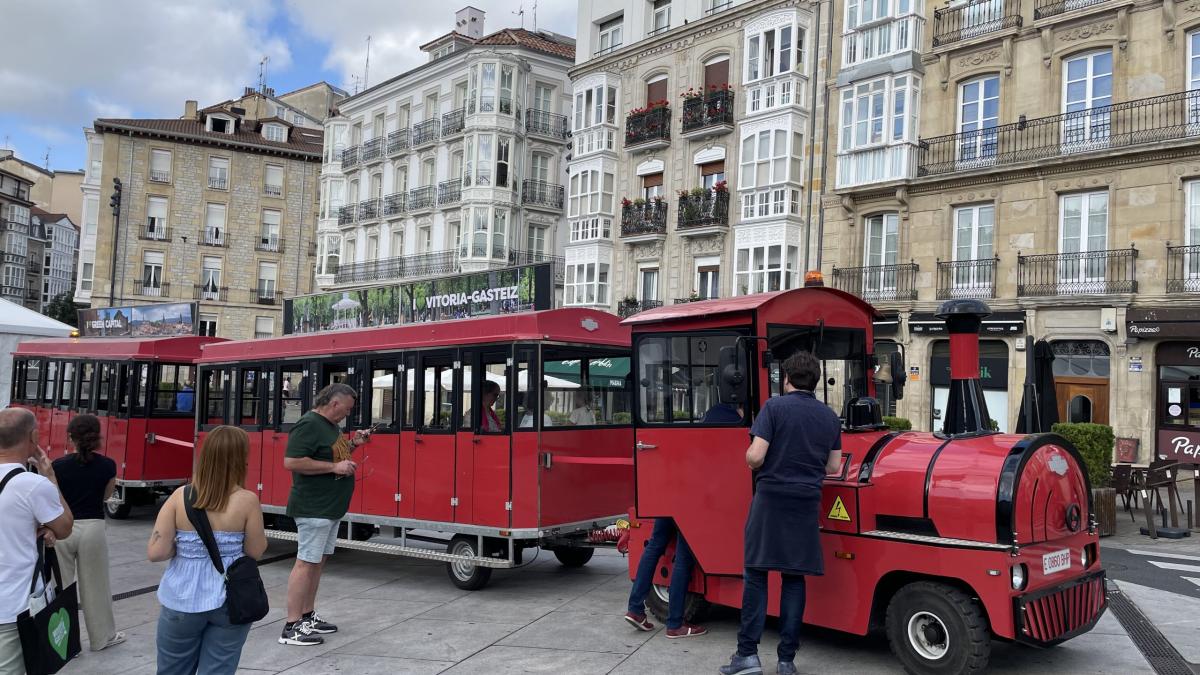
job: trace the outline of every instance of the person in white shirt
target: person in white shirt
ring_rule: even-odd
[[[596,425],[595,416],[588,403],[588,392],[583,389],[577,389],[573,395],[573,409],[569,417],[569,421],[571,425]]]
[[[0,675],[22,675],[25,671],[23,655],[16,622],[18,615],[28,608],[29,588],[38,555],[37,539],[44,536],[48,545],[70,536],[73,525],[73,516],[58,488],[52,464],[45,451],[38,446],[37,423],[33,412],[19,408],[0,409],[0,482],[5,482],[0,491],[0,570]],[[26,471],[28,464],[36,467],[38,474]]]

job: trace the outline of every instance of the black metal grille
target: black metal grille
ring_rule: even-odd
[[[996,270],[999,259],[998,258],[955,261],[941,261],[937,262],[938,274],[937,300],[958,298],[991,299],[996,297]]]
[[[669,141],[671,128],[671,112],[669,106],[659,106],[648,111],[633,113],[627,116],[625,142],[626,146],[634,146],[660,140]]]
[[[1198,89],[1028,120],[1023,118],[1015,123],[974,131],[923,139],[918,150],[918,174],[924,176],[1011,164],[1181,139],[1200,140],[1200,89]]]
[[[359,154],[360,146],[352,146],[343,150],[341,156],[341,164],[344,169],[352,167],[358,164],[360,156]]]
[[[170,297],[170,286],[169,282],[153,283],[149,283],[143,280],[137,280],[132,285],[132,293],[145,296],[154,297]]]
[[[412,129],[412,146],[418,146],[428,143],[435,142],[438,138],[438,121],[434,119],[422,122],[416,125]]]
[[[618,315],[622,318],[626,318],[646,310],[657,308],[662,306],[664,302],[657,300],[644,300],[635,302],[628,302],[622,301],[618,306]]]
[[[369,220],[378,218],[380,211],[380,200],[376,198],[360,201],[358,205],[358,220]]]
[[[361,147],[360,155],[363,162],[370,162],[381,158],[384,150],[384,140],[381,136],[380,138],[375,138],[365,142]]]
[[[729,195],[727,191],[717,192],[705,189],[701,194],[690,194],[679,199],[678,228],[682,229],[718,225],[727,225],[729,213]]]
[[[1018,254],[1018,297],[1030,297],[1118,294],[1137,292],[1136,267],[1137,249],[1132,247],[1127,249],[1109,250],[1024,256]]]
[[[564,139],[568,137],[568,117],[562,115],[534,109],[527,111],[526,122],[526,128],[527,132],[551,137]]]
[[[934,10],[935,30],[932,43],[934,48],[977,37],[1008,28],[1020,27],[1022,23],[1020,12],[1020,4],[1018,0],[975,0],[969,3]]]
[[[1167,272],[1166,289],[1168,293],[1200,293],[1200,245],[1184,246],[1173,246],[1167,245]]]
[[[1149,663],[1157,675],[1190,675],[1194,672],[1188,663],[1146,616],[1119,590],[1113,587],[1107,590],[1107,604],[1129,636],[1131,640]]]
[[[1065,13],[1071,11],[1107,2],[1107,0],[1037,0],[1034,16],[1035,20],[1039,20],[1045,18]]]
[[[389,156],[408,150],[410,145],[410,133],[408,128],[390,132],[387,137],[387,146],[386,151]]]
[[[651,234],[666,234],[667,204],[662,201],[652,201],[642,205],[632,204],[622,207],[622,217],[621,230],[622,236],[631,236]]]
[[[916,277],[920,266],[911,262],[907,264],[886,265],[840,268],[833,268],[833,283],[835,288],[851,293],[869,301],[909,301],[917,299]]]
[[[682,111],[682,132],[687,133],[717,127],[733,126],[734,120],[734,95],[732,91],[726,90],[719,90],[710,93],[685,100]]]
[[[437,201],[438,205],[445,205],[456,204],[461,200],[462,186],[462,179],[455,179],[441,182],[438,186],[438,192]]]
[[[544,206],[556,209],[562,209],[564,202],[564,186],[530,179],[525,179],[522,184],[522,204]]]
[[[210,284],[194,285],[193,299],[198,300],[228,302],[228,287],[220,287]]]
[[[389,217],[399,215],[406,211],[406,193],[393,193],[385,196],[383,200],[383,209],[382,216]]]
[[[458,256],[456,251],[443,251],[441,252],[401,256],[366,262],[341,265],[335,270],[335,283],[355,283],[423,277],[456,273],[458,269]]]
[[[339,208],[338,215],[338,224],[341,225],[349,224],[355,222],[355,205],[347,205]]]
[[[465,109],[459,109],[446,113],[442,116],[441,123],[441,134],[444,137],[460,133],[465,129]]]
[[[408,194],[408,209],[412,211],[432,208],[436,203],[437,198],[436,189],[433,185],[424,187],[411,189]]]

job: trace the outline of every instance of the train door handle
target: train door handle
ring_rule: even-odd
[[[639,440],[634,447],[638,450],[642,450],[653,449],[657,448],[657,445],[649,444],[644,443]]]
[[[474,435],[472,438],[472,443],[477,444],[481,443],[481,439],[478,435]]]

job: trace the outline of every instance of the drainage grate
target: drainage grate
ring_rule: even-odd
[[[1193,675],[1193,670],[1189,664],[1139,609],[1118,588],[1110,587],[1107,594],[1108,606],[1124,628],[1135,645],[1158,675]]]

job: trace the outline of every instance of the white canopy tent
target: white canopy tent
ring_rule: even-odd
[[[578,389],[581,385],[561,378],[544,374],[543,379],[548,389]],[[373,378],[372,387],[378,389],[386,389],[391,387],[393,375],[381,375]],[[496,382],[503,389],[506,384],[504,376],[487,371],[486,376],[489,381]],[[447,370],[442,373],[441,379],[443,388],[450,388],[452,384],[453,371]],[[518,376],[518,389],[524,391],[528,389],[527,383],[528,371],[522,370]],[[425,386],[425,391],[429,392],[433,391],[432,382],[426,381]],[[413,382],[415,371],[408,371],[408,381]]]
[[[68,337],[76,330],[68,325],[9,301],[0,298],[0,407],[6,407],[10,402],[12,371],[12,354],[20,342],[29,339],[45,337]]]

